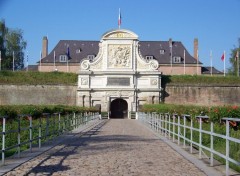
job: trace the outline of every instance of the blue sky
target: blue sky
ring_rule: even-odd
[[[0,0],[0,19],[5,19],[6,25],[11,28],[18,28],[24,30],[24,38],[27,42],[27,49],[29,56],[29,64],[36,64],[39,58],[43,36],[48,36],[49,42],[49,53],[60,40],[100,40],[103,33],[112,29],[118,28],[117,22],[118,18],[118,9],[121,8],[122,20],[122,28],[131,30],[139,36],[139,40],[149,41],[156,40],[166,41],[170,38],[176,41],[181,41],[185,46],[189,52],[193,55],[193,42],[194,38],[198,38],[199,42],[199,57],[201,62],[206,66],[210,66],[210,59],[209,54],[211,49],[213,53],[213,64],[218,70],[223,70],[223,63],[221,60],[221,56],[226,49],[226,68],[230,67],[229,60],[228,62],[231,49],[238,45],[238,38],[240,38],[240,24],[239,20],[240,14],[240,0],[139,0],[20,0]]]

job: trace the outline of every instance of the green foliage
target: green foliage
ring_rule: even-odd
[[[220,119],[224,117],[233,118],[239,118],[240,116],[240,107],[238,106],[220,106],[206,107],[202,106],[184,105],[162,104],[147,104],[142,107],[141,111],[146,112],[152,112],[167,113],[180,115],[184,114],[188,114],[192,116],[192,118],[195,118],[195,116],[204,115],[205,115],[209,116],[211,121],[217,122],[221,123]]]
[[[54,72],[27,72],[19,71],[15,72],[9,71],[1,71],[0,74],[0,84],[8,84],[21,85],[25,84],[30,85],[75,85],[77,82],[77,74],[72,73]]]
[[[93,108],[83,107],[73,106],[55,105],[1,105],[0,108],[0,116],[8,116],[8,119],[14,119],[18,116],[17,115],[25,114],[23,115],[30,115],[34,118],[38,118],[44,113],[48,113],[52,114],[54,113],[69,114],[74,112],[76,113],[89,111],[92,112],[96,112],[97,110]]]
[[[20,29],[11,29],[6,26],[4,20],[0,21],[0,43],[1,49],[0,47],[1,52],[2,64],[2,69],[7,70],[12,70],[13,66],[13,56],[14,58],[14,69],[17,70],[22,69],[24,66],[24,51],[26,47],[27,43],[23,38],[23,31]],[[14,55],[13,53],[14,51]]]
[[[238,66],[237,68],[237,64],[236,55],[238,50],[240,54],[240,38],[238,38],[238,46],[234,46],[234,47],[231,51],[229,60],[231,65],[231,66],[228,70],[228,71],[230,75],[234,75],[237,76],[237,72]]]
[[[230,86],[228,85],[235,86],[239,86],[240,84],[240,79],[239,77],[229,76],[214,76],[196,75],[171,75],[173,76],[167,75],[163,75],[162,78],[162,86],[164,87],[167,85],[190,85],[195,86],[193,85],[202,86]]]

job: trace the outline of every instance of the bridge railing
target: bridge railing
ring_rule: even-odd
[[[99,114],[94,112],[85,112],[83,113],[76,113],[61,115],[61,113],[56,113],[52,114],[48,113],[43,113],[38,119],[33,119],[31,115],[22,114],[17,116],[17,118],[13,119],[9,119],[8,116],[4,116],[0,117],[0,124],[2,129],[0,133],[1,137],[0,141],[1,145],[1,153],[2,155],[1,160],[1,165],[5,165],[6,152],[15,151],[12,153],[17,153],[18,158],[23,150],[28,148],[32,153],[32,148],[33,144],[37,145],[41,149],[42,143],[46,142],[55,137],[75,129],[86,124],[91,121],[98,120],[99,118]]]
[[[209,116],[196,116],[197,123],[198,123],[197,127],[192,124],[194,124],[193,120],[190,115],[185,114],[180,116],[175,114],[163,113],[150,113],[138,112],[138,120],[139,120],[150,128],[154,130],[158,133],[171,140],[179,145],[183,145],[184,148],[189,147],[190,153],[193,153],[193,148],[198,148],[199,159],[202,159],[204,154],[203,150],[207,151],[210,164],[210,166],[214,166],[214,156],[217,156],[225,160],[225,164],[226,168],[225,169],[226,175],[229,175],[229,162],[233,163],[240,168],[240,164],[239,151],[235,151],[238,159],[233,159],[230,155],[230,142],[234,145],[238,145],[238,149],[240,149],[240,141],[239,136],[235,137],[229,134],[234,133],[234,130],[230,130],[232,125],[240,123],[240,118],[223,118],[221,119],[225,126],[225,130],[220,133],[214,132],[214,123],[209,121]],[[214,148],[214,139],[220,139],[218,138],[225,140],[225,149],[223,150],[225,153],[220,152]],[[210,145],[204,145],[203,143],[203,135],[210,135]],[[203,122],[211,123],[209,124],[210,129],[203,129]],[[194,140],[193,135],[197,136],[198,140]]]

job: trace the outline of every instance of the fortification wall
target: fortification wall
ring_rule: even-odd
[[[41,104],[50,105],[54,104],[55,105],[59,104],[66,105],[76,105],[76,98],[77,86],[70,86],[50,85],[0,85],[0,105],[11,105],[16,104],[14,105],[23,104],[30,104],[37,105]]]
[[[167,85],[164,92],[164,101],[165,103],[174,104],[179,104],[200,105],[206,106],[211,105],[209,106],[217,105],[240,105],[240,87],[222,86],[187,86],[181,85],[173,86]]]

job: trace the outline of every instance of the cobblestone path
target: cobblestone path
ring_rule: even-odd
[[[171,176],[175,175],[182,176],[193,175],[195,176],[206,175],[194,165],[185,159],[179,154],[173,150],[166,144],[157,138],[152,132],[135,120],[123,119],[113,119],[111,120],[106,120],[96,127],[82,135],[77,135],[69,140],[65,143],[57,146],[33,159],[23,164],[5,175],[15,175],[67,175],[65,176],[74,175],[94,176],[101,175],[111,176],[118,175],[124,175],[145,176],[156,175]]]

